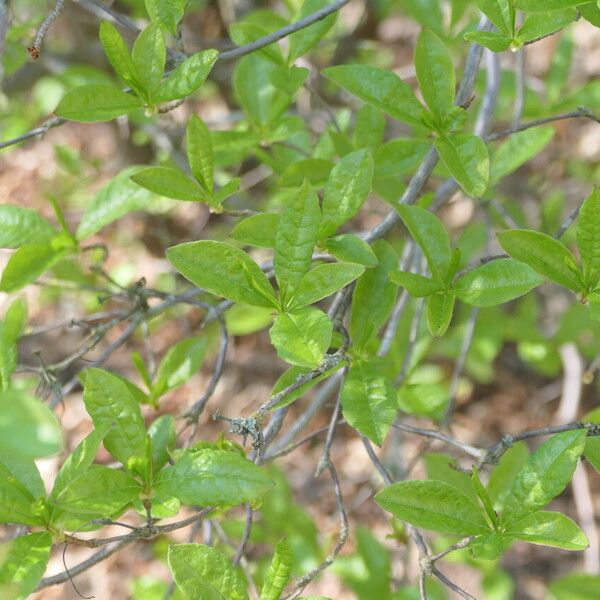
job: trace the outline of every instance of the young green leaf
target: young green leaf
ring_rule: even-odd
[[[189,201],[208,201],[207,192],[201,185],[186,175],[178,169],[171,167],[149,167],[134,174],[131,178],[138,185],[150,191],[163,196],[180,200]]]
[[[451,275],[450,268],[452,257],[449,237],[444,226],[437,216],[427,210],[417,206],[399,205],[396,210],[407,228],[411,236],[417,243],[426,257],[429,268],[435,281],[443,285],[447,284]]]
[[[577,224],[577,242],[582,264],[584,286],[589,290],[593,290],[598,284],[600,280],[600,188],[596,188],[585,201],[581,207]]]
[[[335,233],[338,228],[357,214],[369,194],[373,177],[373,159],[370,149],[365,148],[346,155],[340,161],[331,171],[325,187],[323,205],[322,209],[323,213],[319,234],[319,239],[323,239]]]
[[[152,198],[152,194],[132,181],[131,176],[140,172],[144,167],[134,166],[122,171],[99,191],[86,208],[84,212],[76,232],[76,238],[80,241],[85,239],[96,233],[109,224],[119,219],[130,212],[146,209]]]
[[[426,103],[441,125],[446,115],[454,107],[454,102],[456,82],[453,61],[446,47],[437,35],[424,28],[418,37],[415,50],[415,63],[416,73],[420,88]]]
[[[571,479],[579,458],[584,449],[586,438],[586,430],[574,430],[556,434],[539,447],[530,457],[517,476],[504,502],[504,509],[501,517],[503,526],[512,527],[526,517],[542,508],[556,496],[561,493]]]
[[[552,582],[548,588],[552,595],[552,600],[587,600],[594,597],[600,585],[600,575],[595,575],[579,572],[572,572]]]
[[[515,7],[527,12],[539,12],[548,13],[554,11],[560,10],[586,3],[581,0],[514,0]]]
[[[344,417],[350,425],[379,446],[381,446],[389,429],[397,414],[397,409],[393,383],[385,372],[383,363],[378,359],[372,359],[368,361],[358,360],[353,362],[344,382],[341,394],[341,404]]]
[[[440,453],[426,453],[424,457],[425,466],[428,479],[444,482],[453,487],[458,491],[471,499],[476,505],[478,502],[478,496],[474,488],[470,477],[467,472],[460,469],[456,459],[449,455]]]
[[[380,506],[398,518],[420,528],[435,531],[460,535],[482,535],[490,532],[490,528],[482,511],[472,500],[449,485],[443,482],[430,480],[397,482],[376,494],[375,499]]]
[[[397,288],[389,279],[390,272],[397,269],[398,259],[392,247],[386,241],[378,241],[372,246],[378,259],[378,264],[375,268],[369,269],[358,279],[353,295],[349,331],[352,343],[357,352],[362,352],[388,318],[393,308],[397,293]]]
[[[511,173],[541,152],[551,140],[554,135],[555,131],[553,127],[547,126],[516,133],[508,138],[496,151],[491,154],[490,161],[490,183],[493,185],[505,176]]]
[[[51,500],[55,500],[74,480],[86,472],[93,462],[98,452],[101,443],[112,425],[105,423],[101,428],[93,430],[77,447],[68,457],[60,469],[55,479],[50,498]]]
[[[3,271],[0,281],[0,292],[14,292],[37,280],[39,276],[46,272],[68,254],[71,243],[62,233],[49,240],[41,242],[22,245],[10,258]]]
[[[224,450],[201,450],[197,452],[189,451],[176,463],[161,470],[157,475],[153,486],[156,494],[161,496],[178,498],[183,504],[206,506],[234,506],[259,499],[272,487],[273,483],[266,473],[252,462],[235,453]]]
[[[233,566],[227,557],[213,547],[197,544],[180,544],[168,546],[168,564],[174,579],[178,587],[187,598],[197,600],[248,600],[245,581],[242,575]]]
[[[143,89],[137,79],[136,69],[131,58],[130,52],[121,35],[115,26],[111,23],[107,21],[103,21],[100,26],[99,37],[108,60],[115,71],[127,85],[131,86],[138,94],[142,93]]]
[[[157,23],[150,23],[139,35],[134,44],[131,55],[133,64],[141,85],[145,93],[146,99],[150,102],[154,102],[155,93],[161,83],[164,72],[166,59],[166,49],[163,29]]]
[[[374,159],[375,167],[374,178],[386,178],[404,174],[415,170],[422,160],[430,147],[428,142],[412,138],[396,138],[380,146],[375,153]]]
[[[422,126],[421,116],[423,112],[423,108],[410,87],[391,71],[365,65],[341,65],[323,69],[322,74],[332,80],[351,94],[396,119],[411,125]]]
[[[289,35],[289,55],[288,60],[290,64],[305,54],[319,42],[327,33],[331,28],[335,22],[337,14],[335,12],[311,25]],[[308,16],[324,8],[329,4],[328,0],[304,0],[295,20],[299,20]]]
[[[11,523],[29,525],[43,525],[43,520],[33,511],[36,500],[45,496],[45,489],[38,470],[32,459],[13,455],[3,450],[0,459],[0,520],[4,523]]]
[[[333,324],[326,314],[315,308],[302,308],[294,311],[279,314],[275,319],[274,323],[269,332],[271,341],[281,359],[291,364],[303,367],[315,368],[320,365],[331,342]]]
[[[10,541],[3,544],[0,553],[2,557],[0,564],[0,595],[4,598],[15,600],[23,600],[29,597],[35,590],[46,569],[50,556],[52,544],[52,536],[47,532],[36,532],[17,537]]]
[[[469,196],[476,198],[481,197],[487,189],[489,180],[489,158],[486,146],[482,139],[476,135],[466,134],[458,134],[435,139],[435,146],[443,163],[457,182]]]
[[[494,468],[489,479],[487,487],[487,491],[490,498],[496,511],[501,511],[505,498],[509,491],[516,477],[529,457],[529,451],[527,445],[523,442],[517,442],[503,454],[498,463]]]
[[[152,463],[155,472],[158,472],[169,460],[171,451],[175,448],[176,442],[176,436],[175,421],[172,415],[166,413],[154,420],[148,429],[148,435],[152,443]]]
[[[192,115],[188,121],[187,128],[187,154],[190,168],[196,180],[200,182],[207,194],[212,195],[214,184],[213,174],[214,168],[214,161],[212,144],[210,132],[202,120],[196,115]]]
[[[511,36],[505,35],[496,32],[478,31],[479,30],[466,33],[463,37],[467,41],[481,45],[494,52],[502,52],[508,50],[511,46],[513,40]]]
[[[514,0],[475,0],[478,7],[490,20],[498,29],[502,33],[512,38],[514,34],[515,22],[515,17]]]
[[[394,283],[401,286],[406,289],[411,296],[416,297],[424,297],[428,296],[444,290],[444,286],[438,282],[430,278],[421,275],[408,272],[398,271],[390,272],[390,280]]]
[[[245,252],[226,243],[208,240],[186,243],[167,249],[167,258],[180,273],[198,287],[218,296],[222,296],[232,301],[258,306],[278,308],[278,303],[273,288],[261,269]]]
[[[578,18],[578,12],[573,8],[567,8],[567,9],[550,13],[532,14],[527,17],[518,32],[517,37],[518,42],[522,44],[531,43],[559,31]]]
[[[553,238],[543,233],[532,230],[509,230],[497,234],[501,246],[512,258],[527,264],[543,276],[575,292],[582,291],[582,283],[580,274],[576,270],[575,258],[565,246]]]
[[[238,241],[251,246],[267,248],[273,248],[275,245],[276,232],[280,221],[280,215],[273,213],[260,213],[246,218],[238,223],[230,233],[230,237]]]
[[[491,261],[470,271],[458,279],[455,285],[457,299],[474,306],[485,307],[502,304],[521,296],[544,282],[534,269],[524,263],[509,259]]]
[[[157,371],[151,396],[156,399],[166,392],[175,388],[189,380],[194,374],[198,373],[204,358],[208,345],[208,338],[205,336],[196,336],[181,341],[170,348],[161,362]]]
[[[307,273],[300,282],[296,291],[292,297],[289,304],[290,310],[295,310],[312,304],[322,299],[327,297],[346,286],[360,276],[365,270],[363,266],[355,263],[327,263],[318,265]]]
[[[123,381],[109,372],[94,368],[90,368],[85,371],[84,391],[83,398],[86,409],[98,430],[108,426],[112,426],[104,438],[104,447],[127,468],[131,459],[145,456],[145,428],[139,405]]]
[[[32,242],[39,243],[46,241],[54,236],[56,232],[52,225],[47,221],[35,210],[11,204],[2,204],[0,207],[0,248],[6,248],[15,249],[21,246]]]
[[[139,496],[142,489],[141,484],[130,475],[122,471],[101,465],[91,465],[85,472],[71,480],[52,500],[56,506],[54,515],[59,519],[64,520],[63,512],[71,515],[84,516],[88,519],[109,517],[123,512],[126,506]]]
[[[146,9],[150,18],[155,21],[163,25],[171,34],[175,35],[177,31],[177,26],[183,17],[188,0],[145,0]]]
[[[0,453],[25,458],[38,458],[53,455],[61,451],[62,446],[61,430],[56,415],[43,403],[22,391],[12,390],[0,393]]]
[[[340,261],[350,262],[363,265],[366,267],[374,267],[378,264],[378,260],[370,245],[361,238],[353,234],[343,234],[326,240],[325,245],[325,249]]]
[[[84,122],[95,122],[108,121],[128,113],[143,106],[143,102],[135,96],[128,94],[113,86],[102,84],[87,84],[70,90],[65,94],[55,110],[57,116],[68,120]]]
[[[556,547],[568,550],[581,551],[589,546],[587,537],[577,524],[565,515],[559,512],[539,511],[531,514],[515,523],[505,531],[505,536],[514,538],[537,544]]]
[[[352,142],[355,148],[362,148],[369,147],[374,148],[378,146],[383,142],[385,131],[386,123],[384,114],[369,104],[364,104],[356,113]]]
[[[479,476],[478,471],[476,466],[474,466],[472,472],[471,480],[478,497],[483,505],[493,527],[496,528],[498,524],[498,516],[493,507],[492,502]]]
[[[286,539],[282,539],[277,543],[272,561],[266,576],[264,585],[261,591],[259,600],[279,600],[284,589],[288,582],[291,572],[293,560],[292,549],[289,543]]]
[[[218,51],[213,49],[208,49],[192,55],[176,67],[160,85],[156,91],[154,98],[155,103],[168,102],[188,97],[195,93],[203,85],[219,55]]]
[[[317,238],[321,217],[321,212],[317,195],[306,181],[289,201],[281,217],[276,235],[275,246],[274,268],[277,281],[279,286],[282,305],[286,306],[293,295],[304,275],[308,272]]]
[[[427,322],[431,335],[435,337],[441,337],[447,330],[452,318],[456,296],[452,291],[448,293],[441,293],[430,295],[427,299],[426,303],[427,315]]]

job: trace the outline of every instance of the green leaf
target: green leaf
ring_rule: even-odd
[[[155,94],[154,100],[158,103],[168,102],[179,99],[182,99],[192,95],[203,85],[219,55],[218,51],[213,49],[209,49],[196,53],[189,57],[176,67],[160,85]]]
[[[411,296],[416,297],[425,297],[434,294],[443,290],[444,288],[440,283],[430,278],[421,275],[408,272],[398,271],[390,272],[390,280],[394,283],[401,286],[406,289]]]
[[[176,442],[176,436],[175,421],[172,415],[166,414],[160,416],[154,420],[148,429],[148,435],[152,443],[152,460],[155,473],[162,468],[169,460],[171,451],[175,448]]]
[[[273,248],[275,245],[276,232],[280,221],[280,215],[275,213],[260,213],[246,218],[239,222],[230,233],[230,237],[238,241],[251,246],[267,248]]]
[[[567,288],[577,292],[582,290],[581,276],[576,272],[575,258],[565,246],[553,238],[543,233],[532,230],[511,230],[498,233],[498,239],[502,247],[510,256],[519,261],[526,263],[543,276]]]
[[[0,248],[18,248],[24,244],[28,244],[32,242],[39,243],[46,241],[54,236],[56,232],[52,225],[47,221],[35,210],[11,204],[0,204]]]
[[[132,60],[141,85],[145,91],[148,101],[153,102],[156,91],[160,85],[164,73],[166,58],[166,49],[164,37],[164,33],[160,25],[155,23],[151,23],[140,33],[135,42],[132,51]]]
[[[62,448],[61,430],[56,416],[46,405],[22,391],[11,390],[0,393],[0,453],[11,456],[35,458],[50,456],[58,453]]]
[[[452,176],[468,195],[475,198],[481,197],[487,189],[489,180],[489,161],[488,152],[485,144],[481,138],[475,135],[467,134],[457,134],[450,137],[437,138],[434,143],[442,161]]]
[[[331,171],[325,187],[323,205],[322,209],[323,213],[319,234],[319,239],[323,239],[333,234],[343,224],[356,215],[367,198],[370,191],[373,177],[373,160],[371,150],[366,148],[345,155]]]
[[[360,276],[365,271],[364,266],[352,263],[325,263],[317,266],[309,271],[300,282],[296,291],[292,297],[289,304],[289,308],[293,310],[310,305],[322,299],[327,297],[346,286]]]
[[[76,232],[76,238],[80,241],[85,239],[96,233],[109,224],[119,219],[130,212],[146,209],[151,201],[152,196],[147,190],[142,188],[131,180],[131,176],[140,172],[144,167],[135,166],[126,169],[114,178],[99,191],[85,210]]]
[[[483,513],[480,509],[470,498],[459,492],[453,487],[443,482],[430,480],[424,481],[409,481],[393,484],[376,494],[375,499],[380,506],[398,518],[420,528],[435,531],[460,535],[479,535],[489,533],[490,529]]]
[[[116,27],[111,23],[107,21],[103,21],[100,26],[99,37],[108,60],[115,71],[127,85],[131,86],[139,95],[142,89],[136,75],[136,69],[131,58],[130,51]]]
[[[514,35],[515,21],[515,17],[514,0],[474,0],[479,8],[501,32],[511,37]]]
[[[421,116],[423,112],[423,108],[410,87],[391,71],[365,65],[341,65],[328,68],[322,71],[323,74],[345,89],[351,94],[396,119],[411,125],[422,126]]]
[[[393,383],[385,372],[383,362],[379,359],[372,359],[368,361],[358,360],[353,362],[344,382],[341,394],[341,404],[344,417],[351,426],[379,446],[381,446],[390,427],[396,417],[397,411],[396,401]]]
[[[428,479],[439,481],[449,484],[462,494],[470,498],[476,505],[478,501],[478,497],[468,473],[460,469],[460,467],[456,459],[449,455],[440,453],[426,453],[424,457],[425,466]]]
[[[517,39],[520,43],[525,44],[534,42],[559,31],[578,18],[578,12],[573,7],[565,10],[548,13],[528,15],[518,32]]]
[[[55,500],[74,480],[86,472],[93,462],[98,452],[101,443],[112,425],[106,423],[99,429],[93,430],[77,447],[67,458],[60,469],[55,479],[50,498],[51,500]]]
[[[474,43],[476,43],[485,47],[494,52],[502,52],[507,50],[511,47],[512,41],[512,37],[495,32],[477,31],[472,31],[467,33],[463,36],[465,40]]]
[[[453,61],[446,47],[436,35],[425,28],[420,34],[417,40],[414,59],[417,77],[422,95],[426,103],[441,124],[448,113],[453,109],[456,83]]]
[[[517,476],[505,500],[502,516],[502,524],[506,527],[514,527],[519,521],[542,508],[556,496],[562,492],[571,479],[579,458],[584,449],[586,438],[586,430],[575,430],[556,434],[541,445],[530,457]]]
[[[55,110],[57,116],[68,120],[84,122],[95,122],[108,121],[130,112],[143,105],[142,101],[135,96],[123,92],[116,87],[103,84],[87,84],[70,90],[65,94]]]
[[[343,234],[326,240],[325,247],[327,251],[340,261],[351,262],[363,265],[366,267],[375,267],[378,263],[377,257],[368,243],[356,235],[352,234]]]
[[[305,181],[316,187],[322,187],[325,183],[333,167],[333,163],[328,160],[317,158],[306,158],[292,163],[285,169],[278,181],[278,184],[283,187],[294,188],[300,187]]]
[[[212,194],[214,186],[213,172],[214,170],[214,161],[211,137],[210,132],[205,124],[198,116],[194,114],[189,118],[187,126],[187,154],[190,167],[193,175],[201,184],[208,194]]]
[[[412,138],[396,138],[384,144],[377,149],[374,159],[375,165],[375,178],[385,178],[403,174],[414,171],[419,165],[430,147],[428,142]]]
[[[324,37],[334,24],[337,16],[335,12],[322,19],[290,35],[289,38],[289,55],[288,59],[289,63],[293,63],[296,59],[304,55],[320,41]],[[296,21],[313,14],[329,5],[329,0],[305,0],[296,16]]]
[[[508,537],[512,537],[536,544],[556,547],[568,550],[584,550],[589,545],[585,534],[576,523],[560,512],[538,511],[533,513],[509,527],[504,534]]]
[[[321,214],[318,197],[309,184],[305,182],[289,201],[281,217],[276,235],[275,246],[274,269],[280,292],[280,296],[283,306],[286,306],[296,290],[300,282],[309,269],[319,229]]]
[[[600,472],[600,436],[588,436],[586,442],[584,454],[589,463],[598,471]],[[583,422],[600,423],[600,409],[596,409],[585,415]]]
[[[594,597],[600,585],[600,575],[596,575],[572,572],[551,583],[548,590],[552,593],[551,600],[588,600]]]
[[[441,337],[447,330],[452,318],[456,295],[452,292],[450,293],[440,293],[429,296],[426,303],[427,313],[427,322],[431,335],[435,337]]]
[[[226,243],[208,240],[177,245],[167,250],[167,258],[180,273],[198,287],[218,296],[222,296],[232,301],[253,305],[277,308],[278,303],[271,285],[261,269],[245,252]]]
[[[493,503],[494,507],[497,511],[501,511],[505,498],[509,491],[517,475],[529,457],[529,451],[527,445],[523,442],[517,442],[506,451],[502,456],[492,472],[488,482],[487,489],[488,494]]]
[[[577,5],[577,10],[581,15],[581,16],[593,25],[600,28],[600,6],[596,3],[592,2],[588,2],[585,4],[581,4]]]
[[[50,556],[52,544],[52,539],[50,534],[46,532],[38,532],[20,536],[2,545],[0,549],[0,595],[4,598],[14,600],[23,600],[34,592],[46,569]]]
[[[208,347],[208,336],[197,336],[185,339],[170,347],[160,364],[156,374],[154,387],[152,397],[158,397],[166,392],[175,388],[183,384],[199,371]]]
[[[175,35],[177,31],[177,26],[183,17],[188,0],[145,0],[146,9],[152,21],[156,21],[164,26],[171,34]]]
[[[292,312],[280,313],[275,319],[274,323],[269,332],[271,341],[281,359],[291,364],[304,367],[315,368],[320,365],[331,342],[333,325],[330,319],[321,311],[315,308],[303,308]]]
[[[289,580],[293,562],[292,548],[286,539],[282,539],[277,543],[272,561],[266,576],[264,585],[261,591],[259,600],[279,600],[283,591]]]
[[[585,3],[585,1],[579,0],[515,0],[515,7],[527,12],[539,12],[548,13],[548,12],[560,10],[579,5]]]
[[[349,331],[353,346],[358,352],[362,351],[375,336],[390,314],[393,308],[397,293],[397,288],[389,279],[390,272],[398,268],[398,259],[393,249],[387,242],[381,240],[373,243],[373,249],[378,259],[378,265],[372,269],[368,269],[358,280],[353,295]]]
[[[85,371],[83,400],[87,411],[90,415],[95,427],[99,429],[112,426],[103,440],[105,448],[109,452],[127,468],[130,460],[145,456],[146,449],[145,428],[139,405],[125,383],[119,378],[112,374],[97,368],[90,368]]]
[[[396,210],[407,228],[411,236],[418,244],[426,258],[433,277],[436,281],[442,284],[447,284],[452,274],[450,269],[452,258],[452,252],[448,235],[442,222],[432,213],[420,207],[405,205],[397,205]]]
[[[85,472],[71,480],[53,499],[58,510],[56,514],[64,518],[59,512],[65,512],[73,515],[90,517],[89,519],[110,517],[123,512],[126,506],[139,496],[142,490],[141,484],[130,475],[122,471],[101,465],[91,465]]]
[[[22,245],[10,258],[3,271],[0,283],[0,292],[15,292],[27,285],[36,281],[38,277],[54,266],[58,262],[68,253],[68,249],[65,238],[60,234],[50,240],[43,242]]]
[[[242,575],[233,566],[227,557],[213,547],[197,544],[179,544],[169,546],[168,553],[168,564],[174,579],[180,590],[191,600],[248,600],[245,581]]]
[[[16,342],[25,330],[27,317],[27,301],[23,298],[16,298],[10,305],[6,311],[4,322],[4,337],[11,342]]]
[[[252,462],[235,453],[224,450],[202,450],[197,452],[189,451],[176,463],[161,470],[155,478],[154,487],[155,493],[168,497],[177,497],[183,504],[205,506],[234,506],[259,499],[272,487],[273,483],[266,473]]]
[[[130,179],[140,186],[150,191],[163,196],[180,200],[189,201],[208,201],[208,195],[201,185],[186,175],[179,169],[171,167],[150,167],[137,172]]]
[[[45,496],[44,486],[39,473],[33,459],[11,454],[3,449],[0,458],[0,521],[4,523],[10,523],[30,525],[40,525],[44,523],[34,510],[34,504],[36,500]]]
[[[590,290],[594,289],[600,281],[600,188],[596,188],[585,201],[581,207],[577,224],[577,243],[581,259],[582,265],[584,285]]]
[[[471,481],[478,497],[483,505],[492,525],[496,528],[498,523],[498,516],[493,507],[492,502],[479,476],[478,471],[476,466],[473,466]]]
[[[457,297],[462,301],[474,306],[487,307],[505,303],[523,295],[543,282],[542,278],[530,267],[526,264],[509,259],[503,259],[489,262],[470,271],[458,279],[455,285]]]
[[[271,81],[272,76],[278,67],[267,60],[255,55],[250,55],[240,59],[234,74],[233,84],[237,99],[252,123],[261,130],[266,130],[280,118],[290,103],[290,97],[276,88]]]
[[[554,135],[555,131],[553,127],[547,126],[516,133],[512,135],[491,155],[490,176],[490,181],[493,186],[501,179],[515,170],[541,152],[551,140]]]

